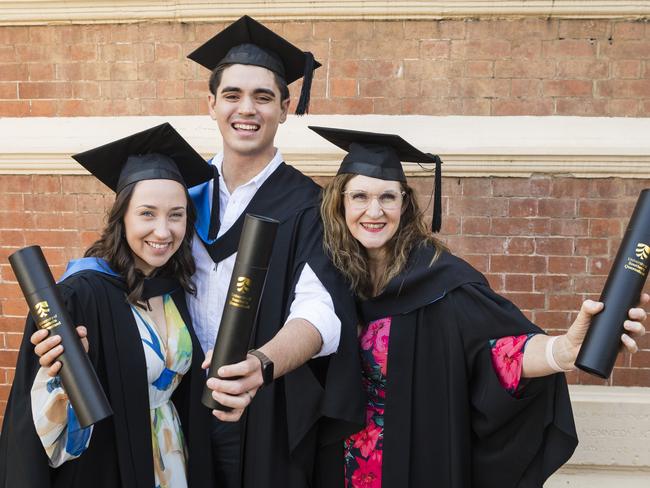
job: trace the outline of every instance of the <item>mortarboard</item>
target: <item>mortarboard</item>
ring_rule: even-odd
[[[325,127],[309,126],[310,129],[348,153],[343,160],[337,174],[356,174],[386,180],[407,182],[401,162],[412,162],[422,164],[432,163],[436,164],[434,186],[435,194],[432,225],[432,231],[439,232],[441,225],[441,161],[439,156],[422,152],[396,134],[377,133]]]
[[[187,57],[212,71],[219,66],[227,64],[243,64],[264,67],[278,74],[289,84],[304,77],[300,98],[295,114],[301,115],[308,112],[311,83],[314,70],[322,65],[314,60],[312,53],[303,51],[249,16],[243,16],[210,39],[191,53]]]
[[[212,178],[213,172],[211,167],[168,122],[152,128],[72,156],[80,164],[101,181],[117,193],[130,184],[141,180],[158,179],[170,179],[179,182],[187,187],[195,186]]]

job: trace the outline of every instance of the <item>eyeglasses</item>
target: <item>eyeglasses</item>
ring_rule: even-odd
[[[394,191],[386,191],[378,194],[376,193],[371,193],[361,190],[347,190],[342,192],[347,198],[351,208],[355,210],[364,210],[368,208],[373,199],[376,199],[381,208],[385,210],[393,210],[401,208],[401,207],[406,195],[405,191],[398,192]]]

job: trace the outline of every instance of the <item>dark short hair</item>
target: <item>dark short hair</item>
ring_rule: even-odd
[[[234,64],[224,64],[218,66],[213,70],[209,79],[209,89],[212,94],[216,96],[216,92],[220,84],[224,70]],[[280,93],[281,102],[287,99],[291,96],[290,95],[287,83],[282,77],[275,72],[272,71],[275,81]]]

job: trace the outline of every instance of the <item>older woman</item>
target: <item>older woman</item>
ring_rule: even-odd
[[[537,487],[572,455],[577,439],[564,374],[555,374],[571,370],[593,315],[602,310],[602,304],[587,299],[566,334],[549,338],[511,303],[491,290],[485,278],[468,264],[450,253],[427,229],[412,189],[407,183],[400,161],[439,162],[439,158],[422,153],[395,135],[312,127],[314,131],[348,152],[336,177],[324,189],[322,208],[326,248],[337,268],[346,276],[358,298],[363,324],[359,336],[364,384],[367,392],[366,427],[345,441],[343,462],[345,487],[394,488],[407,486],[466,487]],[[631,309],[624,328],[632,335],[644,334],[645,310]],[[629,352],[637,350],[636,342],[625,333],[621,340]]]

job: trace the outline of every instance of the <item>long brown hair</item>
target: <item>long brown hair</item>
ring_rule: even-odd
[[[133,252],[127,242],[124,223],[124,218],[137,182],[127,186],[118,193],[112,207],[109,211],[107,221],[100,238],[96,241],[86,250],[84,257],[96,257],[104,259],[108,262],[112,270],[120,274],[126,280],[127,296],[128,302],[135,305],[141,303],[143,291],[145,275],[136,268]],[[185,291],[189,293],[196,294],[196,289],[190,277],[195,273],[195,264],[191,251],[191,244],[194,231],[195,212],[193,205],[186,188],[184,188],[187,201],[186,222],[186,232],[179,248],[172,256],[165,265],[154,270],[150,276],[161,276],[176,277]]]
[[[411,251],[418,245],[430,245],[436,248],[435,260],[446,247],[432,235],[425,222],[413,190],[408,184],[400,182],[404,196],[404,206],[397,231],[387,244],[388,267],[375,288],[371,281],[367,251],[352,235],[346,224],[343,192],[347,184],[356,174],[342,174],[334,177],[323,190],[321,208],[324,230],[324,248],[334,265],[348,280],[353,291],[363,300],[373,296],[373,288],[380,293],[389,282],[404,269]]]

